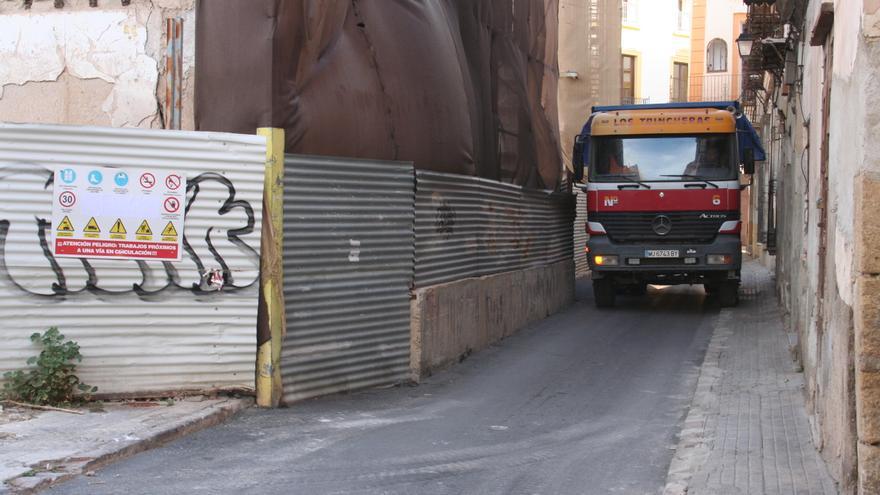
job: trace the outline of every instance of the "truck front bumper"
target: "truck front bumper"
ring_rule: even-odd
[[[662,244],[658,245],[638,244],[615,244],[606,236],[594,236],[588,242],[588,259],[593,279],[612,278],[621,283],[633,283],[644,282],[657,284],[712,283],[739,278],[742,262],[741,243],[738,235],[718,235],[711,244]],[[602,258],[604,264],[597,264],[597,256]],[[608,264],[612,260],[616,260],[616,264]],[[653,257],[659,254],[665,257]]]

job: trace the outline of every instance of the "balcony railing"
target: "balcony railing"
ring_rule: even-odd
[[[621,97],[621,105],[631,105],[650,104],[650,98],[641,98],[625,97]]]
[[[691,76],[689,82],[688,101],[694,102],[738,100],[742,93],[742,77],[738,74],[726,74],[714,74],[699,76]]]

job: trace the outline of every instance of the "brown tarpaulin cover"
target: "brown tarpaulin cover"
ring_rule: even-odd
[[[253,133],[257,127],[283,127],[286,131],[286,152],[293,153],[413,161],[418,169],[472,175],[533,187],[555,187],[562,169],[557,114],[557,24],[558,0],[210,0],[197,3],[196,125],[199,130]]]

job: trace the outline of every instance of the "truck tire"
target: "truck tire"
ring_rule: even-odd
[[[717,294],[722,307],[737,307],[739,300],[739,282],[734,280],[730,281],[725,281],[718,286]]]
[[[612,281],[607,279],[593,280],[594,297],[594,301],[597,308],[609,308],[615,306],[616,290]]]

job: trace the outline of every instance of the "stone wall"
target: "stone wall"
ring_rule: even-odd
[[[411,305],[411,327],[412,337],[411,368],[414,382],[422,378],[513,334],[521,328],[545,318],[571,305],[574,300],[574,263],[570,260],[546,266],[453,282],[416,290]]]
[[[785,92],[778,90],[771,94],[774,105],[766,115],[775,121],[777,141],[771,143],[765,132],[768,146],[778,146],[775,161],[778,184],[778,230],[777,282],[789,325],[795,330],[799,340],[793,349],[804,368],[807,400],[815,440],[844,493],[880,493],[880,421],[880,352],[875,356],[874,344],[880,323],[877,299],[880,249],[873,233],[880,194],[875,171],[880,171],[880,145],[875,137],[880,129],[880,108],[875,103],[880,94],[880,52],[878,16],[880,2],[873,0],[838,0],[834,2],[834,26],[823,47],[809,44],[822,1],[809,1],[804,29],[798,46],[798,81]],[[822,156],[827,145],[827,162]],[[827,120],[822,112],[828,106]]]

